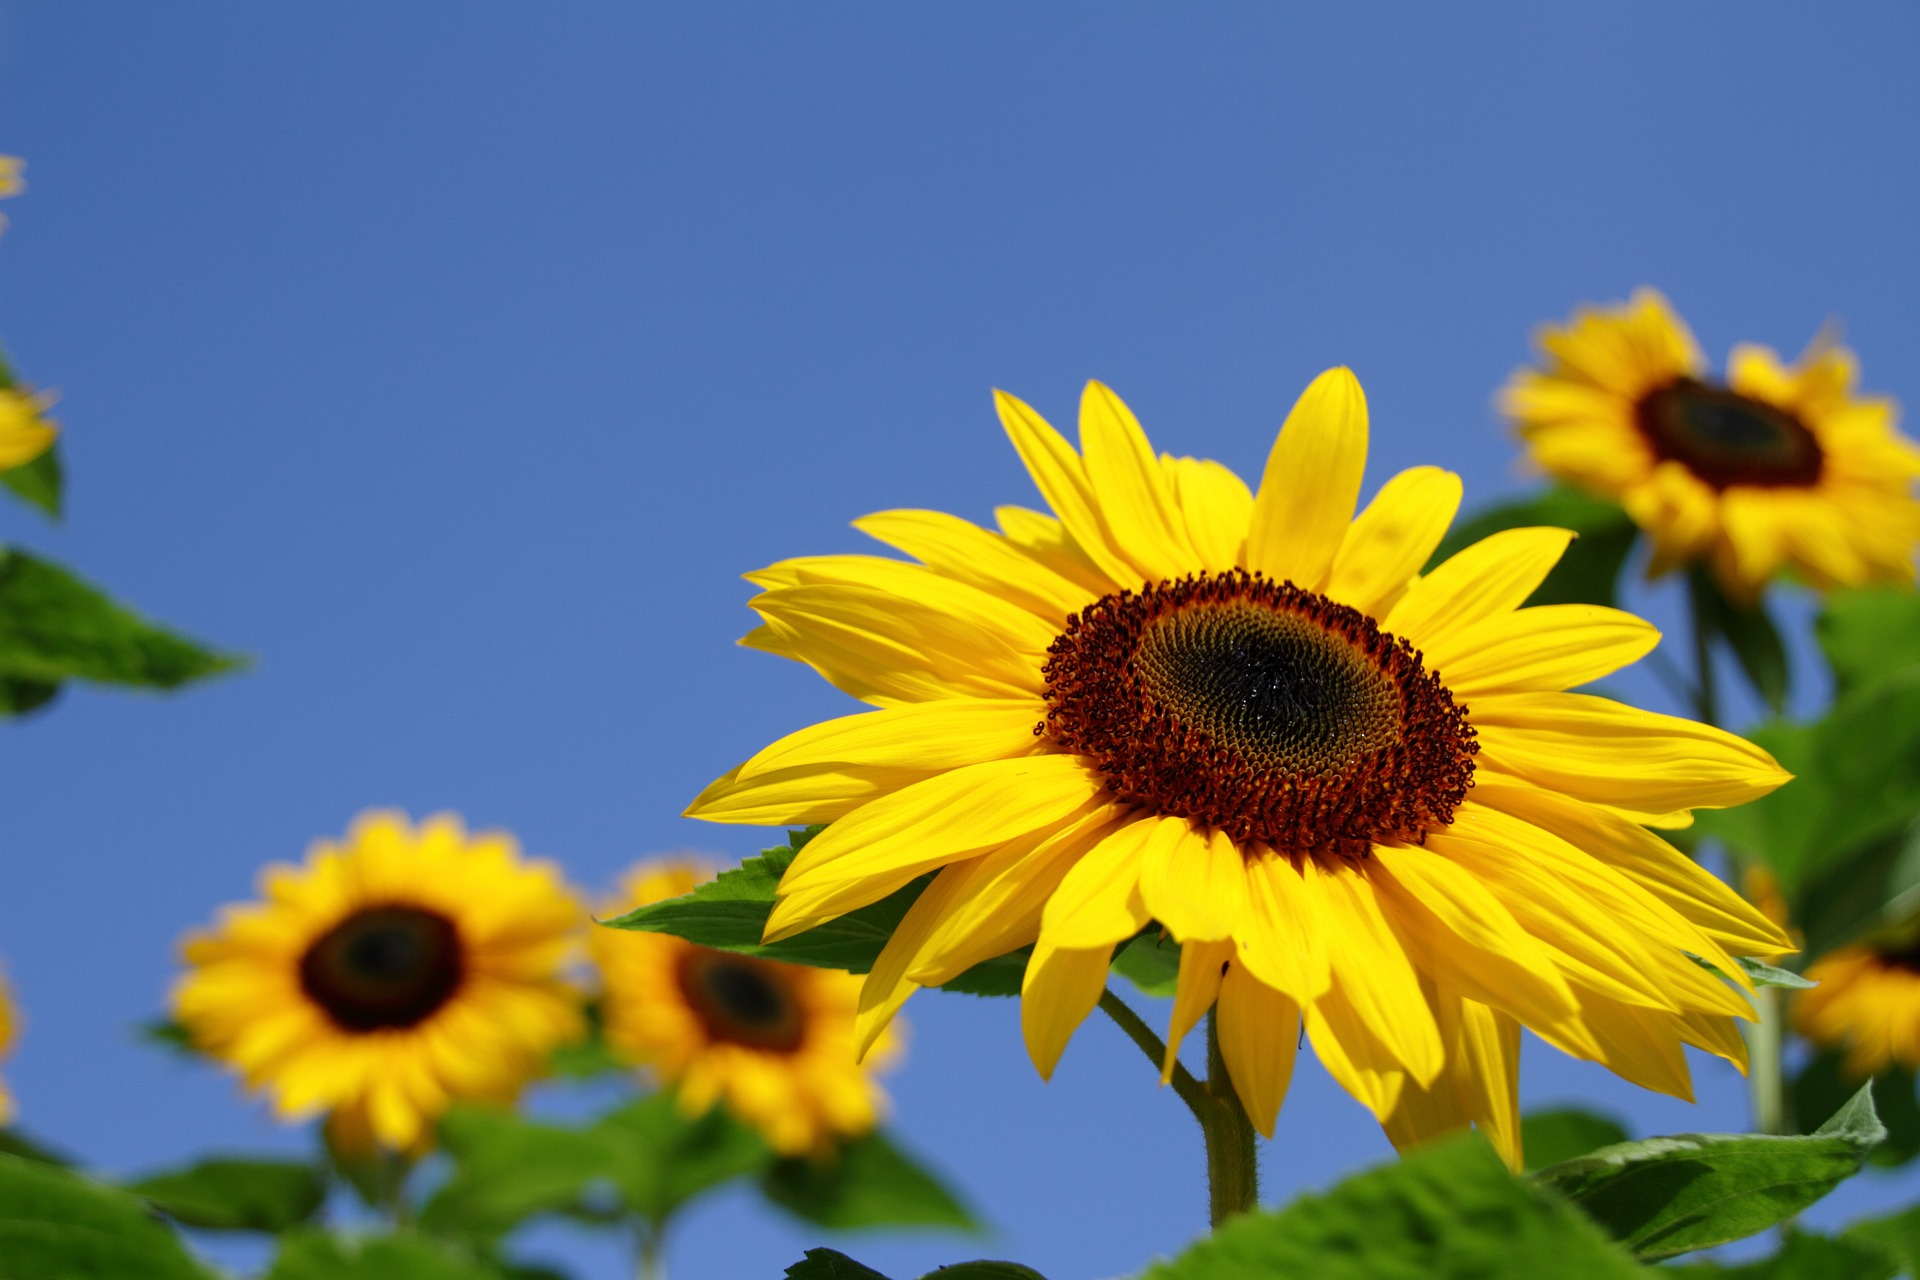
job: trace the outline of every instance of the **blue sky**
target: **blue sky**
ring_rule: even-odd
[[[931,506],[983,519],[995,503],[1036,500],[991,414],[989,388],[1007,387],[1066,425],[1087,377],[1114,385],[1165,449],[1217,457],[1253,476],[1292,397],[1323,366],[1354,366],[1374,411],[1372,483],[1417,461],[1459,469],[1472,505],[1523,484],[1489,402],[1537,323],[1649,282],[1667,290],[1715,356],[1743,338],[1795,351],[1828,316],[1843,318],[1873,388],[1919,396],[1920,17],[1910,5],[1308,6],[196,5],[0,3],[0,151],[27,157],[30,186],[0,243],[0,336],[27,377],[61,390],[72,488],[65,527],[0,512],[0,538],[62,557],[156,614],[258,656],[252,673],[173,699],[75,692],[45,717],[1,729],[0,950],[30,1024],[7,1073],[31,1127],[114,1171],[151,1167],[205,1149],[299,1148],[214,1071],[156,1056],[131,1031],[162,1008],[179,933],[366,806],[453,810],[516,833],[596,889],[638,854],[691,847],[736,857],[773,840],[676,816],[702,784],[777,735],[847,707],[808,671],[731,644],[751,623],[738,573],[787,555],[862,549],[847,521],[880,507]],[[1024,1061],[1014,1005],[935,995],[914,1001],[911,1060],[894,1082],[900,1133],[941,1165],[999,1231],[990,1241],[885,1236],[846,1247],[901,1273],[984,1252],[1023,1259],[1059,1279],[1125,1273],[1203,1228],[1198,1140],[1178,1103],[1110,1027],[1089,1023],[1049,1086]],[[1315,1067],[1303,1067],[1264,1165],[1270,1202],[1387,1155],[1375,1125]],[[1644,1132],[1741,1127],[1744,1109],[1729,1071],[1703,1066],[1698,1108],[1650,1097],[1534,1046],[1527,1098],[1593,1097]],[[736,1196],[687,1220],[670,1258],[680,1275],[773,1275],[817,1237]],[[594,1276],[620,1274],[617,1250],[556,1231],[534,1243]],[[1915,1192],[1912,1176],[1853,1184],[1817,1220]],[[1674,616],[1668,592],[1641,597],[1656,620]]]

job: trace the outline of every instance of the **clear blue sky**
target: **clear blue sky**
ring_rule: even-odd
[[[692,846],[733,857],[772,841],[676,816],[702,784],[776,735],[846,708],[805,669],[731,645],[751,623],[738,573],[786,555],[860,549],[850,518],[886,506],[931,506],[973,516],[1034,496],[991,415],[989,388],[1005,386],[1065,423],[1087,377],[1115,385],[1164,448],[1218,457],[1252,475],[1295,392],[1327,364],[1354,366],[1374,409],[1373,482],[1416,461],[1456,467],[1479,502],[1521,483],[1488,401],[1538,322],[1647,282],[1666,288],[1716,357],[1745,337],[1796,350],[1830,314],[1844,318],[1872,385],[1920,402],[1920,16],[1910,4],[1315,5],[153,5],[0,3],[0,147],[31,165],[0,246],[0,336],[29,378],[60,388],[73,488],[66,528],[0,513],[0,539],[49,550],[162,617],[259,656],[253,673],[175,699],[73,693],[44,718],[0,729],[0,948],[30,1024],[7,1073],[33,1129],[122,1172],[209,1148],[297,1148],[219,1074],[136,1045],[131,1028],[161,1009],[177,934],[367,805],[452,809],[512,831],[598,889],[635,855]],[[912,1059],[893,1085],[903,1137],[941,1164],[1000,1231],[991,1242],[889,1236],[847,1247],[901,1273],[984,1252],[1025,1259],[1060,1280],[1127,1272],[1203,1227],[1198,1140],[1177,1101],[1109,1027],[1090,1022],[1048,1086],[1025,1063],[1014,1005],[935,995],[914,1001]],[[1387,1155],[1367,1114],[1305,1066],[1264,1163],[1270,1202]],[[1701,1107],[1649,1097],[1534,1046],[1527,1098],[1595,1097],[1644,1132],[1741,1127],[1744,1111],[1729,1071],[1703,1066]],[[817,1236],[734,1197],[687,1221],[670,1259],[679,1276],[773,1276]],[[615,1251],[555,1230],[537,1243],[595,1276],[619,1275]],[[1912,1176],[1856,1184],[1817,1221],[1920,1189]]]

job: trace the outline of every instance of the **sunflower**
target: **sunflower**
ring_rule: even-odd
[[[58,424],[43,416],[52,399],[14,387],[0,386],[0,471],[5,471],[32,461],[47,450],[59,434]]]
[[[651,1067],[673,1088],[688,1115],[704,1114],[718,1101],[759,1131],[779,1154],[798,1155],[822,1152],[838,1137],[856,1136],[874,1128],[887,1101],[870,1076],[898,1056],[898,1036],[884,1032],[863,1065],[855,1051],[854,1018],[862,982],[846,972],[784,963],[703,947],[669,935],[596,928],[590,936],[590,951],[603,979],[606,1037],[618,1054]],[[610,914],[689,893],[711,874],[683,861],[639,865],[630,872]]]
[[[0,155],[0,198],[7,198],[18,194],[25,189],[26,184],[21,175],[24,169],[24,162],[19,157],[4,155]],[[4,231],[8,221],[4,215],[0,215],[0,231]]]
[[[1855,944],[1834,950],[1809,967],[1805,976],[1819,985],[1796,994],[1793,1011],[1796,1030],[1821,1047],[1846,1050],[1845,1070],[1857,1077],[1873,1076],[1896,1064],[1911,1070],[1920,1070],[1920,939],[1903,944]]]
[[[1533,462],[1554,476],[1618,502],[1652,540],[1651,577],[1699,560],[1710,565],[1730,597],[1750,603],[1774,574],[1786,565],[1820,588],[1914,579],[1914,545],[1920,541],[1920,507],[1911,489],[1920,471],[1920,448],[1896,430],[1897,408],[1891,398],[1857,395],[1858,365],[1852,352],[1821,336],[1789,367],[1769,348],[1743,344],[1732,350],[1724,380],[1712,377],[1690,332],[1659,292],[1641,288],[1625,306],[1577,312],[1568,327],[1545,327],[1537,339],[1546,367],[1517,372],[1499,398],[1527,444]]]
[[[1054,514],[1002,507],[997,534],[937,511],[884,511],[855,525],[919,561],[847,555],[789,560],[750,575],[763,624],[742,643],[801,661],[876,710],[809,727],[775,743],[711,784],[687,812],[724,823],[832,823],[790,863],[765,936],[785,939],[938,871],[891,938],[863,988],[858,1030],[868,1044],[911,992],[1031,942],[1021,1004],[1025,1041],[1043,1077],[1102,993],[1113,948],[1151,926],[1181,944],[1165,1071],[1184,1036],[1211,1007],[1226,1069],[1255,1126],[1270,1136],[1292,1069],[1300,1026],[1331,1073],[1405,1145],[1477,1122],[1511,1162],[1520,1161],[1514,1090],[1520,1026],[1651,1089],[1691,1097],[1683,1042],[1743,1062],[1732,1019],[1750,1015],[1747,1002],[1688,956],[1740,973],[1728,954],[1786,950],[1781,932],[1724,885],[1647,829],[1770,792],[1788,777],[1763,750],[1714,728],[1567,691],[1640,658],[1659,637],[1637,617],[1592,605],[1521,607],[1573,536],[1549,527],[1500,532],[1418,576],[1457,510],[1459,478],[1430,466],[1395,475],[1355,519],[1368,436],[1364,394],[1350,371],[1336,368],[1315,379],[1285,420],[1256,495],[1219,463],[1156,455],[1130,411],[1097,382],[1083,396],[1079,452],[1016,398],[999,396],[1001,420]]]
[[[263,901],[225,908],[217,928],[189,935],[182,952],[189,968],[172,996],[175,1014],[199,1049],[238,1068],[248,1087],[270,1090],[278,1115],[289,1120],[327,1111],[333,1140],[347,1151],[421,1149],[440,1113],[455,1099],[507,1102],[540,1070],[552,1049],[584,1032],[580,996],[563,977],[585,917],[552,863],[522,860],[515,840],[502,833],[466,833],[457,816],[433,815],[414,827],[401,813],[371,812],[356,820],[342,843],[316,842],[302,868],[275,864],[260,878]]]
[[[17,1019],[12,1006],[9,991],[4,979],[0,977],[0,1060],[11,1054],[17,1035]],[[15,1103],[4,1082],[0,1080],[0,1127],[10,1124],[15,1114]]]

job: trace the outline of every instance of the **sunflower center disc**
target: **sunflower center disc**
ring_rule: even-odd
[[[787,980],[775,967],[752,958],[703,949],[689,949],[682,959],[678,975],[682,991],[712,1039],[774,1052],[791,1053],[799,1048],[804,1036],[803,1011]]]
[[[1415,840],[1448,823],[1470,784],[1477,745],[1463,710],[1405,641],[1382,633],[1370,618],[1322,596],[1236,570],[1110,595],[1080,613],[1051,647],[1045,670],[1050,705],[1043,731],[1063,748],[1094,761],[1114,795],[1160,813],[1203,821],[1243,844],[1262,842],[1279,851],[1361,857],[1377,839]]]
[[[1660,457],[1678,461],[1706,483],[1720,489],[1735,485],[1778,486],[1810,486],[1821,478],[1823,455],[1817,440],[1802,422],[1770,404],[1684,377],[1643,396],[1636,409],[1639,426]]]
[[[440,1008],[458,990],[465,972],[458,931],[444,915],[421,908],[393,906],[364,909],[347,917],[310,945],[299,963],[302,990],[339,1026],[354,1031],[404,1028],[418,1024]]]

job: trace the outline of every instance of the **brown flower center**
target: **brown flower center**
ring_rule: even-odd
[[[1689,378],[1680,378],[1643,396],[1636,407],[1637,424],[1660,458],[1678,461],[1716,490],[1735,485],[1770,486],[1812,486],[1822,475],[1823,453],[1813,433],[1796,417],[1765,402]]]
[[[420,1023],[443,1006],[460,987],[466,970],[459,935],[453,923],[437,912],[409,905],[365,908],[342,920],[310,945],[300,960],[299,975],[303,991],[342,1029],[359,1032],[411,1027]]]
[[[1259,840],[1285,852],[1362,857],[1378,839],[1421,840],[1427,831],[1449,824],[1472,779],[1475,735],[1462,709],[1406,642],[1384,633],[1366,615],[1314,593],[1238,571],[1187,578],[1105,597],[1076,616],[1050,648],[1046,670],[1049,710],[1041,730],[1062,747],[1093,761],[1119,799],[1214,826],[1242,844]]]
[[[679,961],[677,976],[682,993],[712,1040],[733,1043],[770,1052],[788,1054],[798,1051],[804,1039],[805,1021],[803,1009],[782,966],[746,956],[700,948],[688,948]]]

